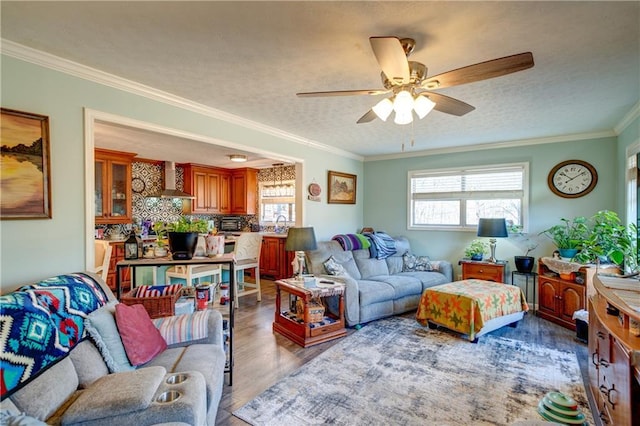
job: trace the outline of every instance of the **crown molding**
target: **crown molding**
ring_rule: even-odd
[[[0,53],[27,62],[93,82],[160,102],[232,124],[293,142],[305,146],[328,152],[359,161],[363,161],[364,157],[359,155],[290,133],[213,108],[177,96],[134,81],[129,80],[35,49],[4,39],[0,39]]]
[[[640,116],[640,100],[620,121],[615,127],[614,125],[614,130],[618,136],[636,119]]]
[[[429,156],[474,151],[519,147],[552,143],[557,143],[570,142],[578,140],[583,140],[613,137],[618,135],[612,130],[607,131],[567,135],[528,139],[499,142],[475,145],[471,147],[467,146],[463,146],[448,148],[442,148],[383,155],[365,157],[364,162],[387,160],[398,159],[421,156]]]

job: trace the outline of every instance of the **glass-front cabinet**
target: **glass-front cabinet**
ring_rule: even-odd
[[[131,188],[132,176],[132,162],[136,154],[124,152],[96,149],[95,154],[95,224],[107,224],[130,223],[132,219],[132,192]]]

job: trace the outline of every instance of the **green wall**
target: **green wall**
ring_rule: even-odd
[[[529,233],[535,234],[557,223],[561,217],[590,216],[598,210],[607,209],[615,210],[617,205],[617,167],[616,153],[617,137],[514,147],[432,155],[424,155],[387,160],[365,162],[364,224],[378,230],[384,230],[393,235],[405,235],[410,240],[415,253],[429,256],[433,259],[446,259],[456,263],[460,259],[467,244],[476,237],[474,231],[419,231],[407,229],[408,172],[415,170],[522,162],[528,162],[530,183],[529,204]],[[552,194],[547,185],[547,175],[554,165],[567,159],[580,159],[590,162],[597,169],[599,177],[597,186],[589,195],[576,199],[565,199]],[[497,243],[497,258],[509,260],[513,267],[513,255],[521,255],[517,246],[507,239],[499,239]],[[531,254],[538,257],[550,254],[554,248],[548,239],[541,238],[542,245]]]
[[[358,175],[358,193],[363,194],[363,165],[361,161],[245,127],[232,124],[184,109],[13,58],[2,54],[1,73],[1,91],[2,107],[40,114],[48,116],[50,121],[52,211],[53,219],[0,221],[0,283],[3,293],[25,283],[58,274],[85,270],[86,231],[89,218],[85,217],[85,193],[86,181],[84,127],[84,112],[85,108],[222,140],[303,160],[304,225],[315,227],[317,239],[328,239],[336,233],[356,231],[361,226],[363,198],[359,196],[356,205],[328,205],[326,195],[327,170],[335,170]],[[323,186],[322,202],[313,202],[306,199],[306,187],[315,180]]]

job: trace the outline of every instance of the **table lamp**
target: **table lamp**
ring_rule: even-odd
[[[289,228],[284,250],[289,251],[296,251],[296,256],[298,268],[297,269],[296,278],[302,279],[303,272],[305,269],[305,255],[304,251],[309,250],[315,250],[317,246],[313,227],[302,227],[298,228]]]
[[[497,259],[495,258],[496,240],[495,238],[499,237],[503,238],[508,236],[505,219],[503,218],[480,218],[478,225],[477,236],[482,237],[489,237],[491,254],[491,255],[487,262],[496,263]]]

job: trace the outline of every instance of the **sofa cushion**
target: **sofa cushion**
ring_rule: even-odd
[[[393,275],[402,272],[403,266],[403,258],[400,256],[391,256],[385,259],[389,271],[389,275]]]
[[[117,328],[113,313],[115,309],[115,304],[108,304],[90,314],[85,321],[85,327],[91,338],[102,355],[108,367],[110,372],[114,373],[133,370],[135,368],[131,364],[128,359]]]
[[[152,402],[154,396],[166,373],[165,369],[161,367],[151,367],[138,370],[112,374],[103,377],[95,382],[79,396],[67,410],[62,417],[63,424],[72,424],[121,415],[146,409]]]
[[[167,348],[167,343],[161,335],[159,331],[154,325],[149,315],[144,306],[140,304],[136,304],[129,306],[122,303],[115,306],[115,318],[119,333],[128,358],[132,365],[137,366],[147,362]]]
[[[417,278],[409,276],[393,275],[382,275],[378,276],[373,276],[368,278],[369,280],[376,281],[380,281],[390,285],[393,289],[395,295],[393,299],[396,299],[412,295],[421,295],[423,290],[421,281]]]
[[[45,371],[34,380],[24,387],[15,392],[11,397],[11,399],[20,412],[24,412],[31,416],[43,421],[47,420],[64,402],[74,394],[78,387],[78,378],[75,372],[73,364],[68,356],[66,357]]]
[[[392,301],[395,296],[395,292],[392,286],[382,281],[361,280],[358,282],[359,288],[359,294],[360,306],[363,306],[385,301]]]
[[[415,272],[404,272],[398,275],[412,277],[418,279],[422,284],[423,291],[428,288],[438,285],[444,284],[450,282],[448,277],[438,272],[417,271]]]
[[[367,279],[372,276],[389,275],[389,271],[387,265],[386,260],[382,259],[370,258],[368,250],[357,250],[352,252],[362,279]]]
[[[73,364],[78,377],[80,388],[85,388],[102,376],[109,374],[108,368],[102,356],[95,345],[90,340],[86,339],[75,347],[69,356]]]

